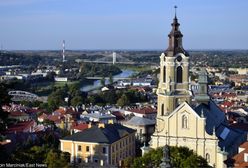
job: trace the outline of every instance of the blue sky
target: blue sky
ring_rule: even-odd
[[[168,44],[167,36],[171,28],[170,25],[174,16],[174,5],[178,5],[178,10],[177,14],[181,25],[181,30],[184,35],[184,49],[248,49],[248,0],[0,0],[0,43],[4,49],[11,50],[40,50],[51,49],[56,50],[61,48],[63,38],[66,42],[66,48],[71,49],[165,49]]]

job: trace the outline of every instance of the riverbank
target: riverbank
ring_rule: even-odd
[[[92,84],[86,85],[82,85],[81,89],[80,90],[84,92],[88,92],[93,90],[100,89],[102,87],[101,82],[100,80],[94,80],[94,83]],[[127,78],[131,76],[137,72],[129,69],[122,69],[122,72],[119,74],[113,76],[113,82],[115,82],[119,80],[117,79],[115,78]],[[109,80],[107,78],[105,81],[106,84],[109,84]]]

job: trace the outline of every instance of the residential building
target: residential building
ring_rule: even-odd
[[[81,132],[87,129],[88,127],[89,129],[89,124],[85,123],[81,123],[77,124],[73,126],[72,125],[72,129],[74,133]]]
[[[135,130],[128,128],[118,124],[104,124],[102,123],[97,126],[93,125],[81,132],[78,132],[69,136],[60,139],[60,143],[61,151],[65,152],[69,152],[71,155],[71,162],[81,163],[80,162],[92,164],[93,163],[101,165],[118,165],[125,159],[129,157],[135,157]]]
[[[27,113],[20,111],[12,111],[10,112],[9,113],[8,118],[10,119],[14,119],[20,121],[26,121],[30,119],[30,117]]]
[[[66,77],[56,77],[53,79],[57,82],[67,82],[68,80],[68,78]]]
[[[133,82],[133,86],[152,86],[153,84],[153,80],[151,79],[135,79],[137,80],[133,80],[132,84]]]
[[[81,118],[86,118],[90,121],[95,122],[99,122],[107,124],[110,123],[116,123],[116,117],[114,115],[100,112],[93,112],[95,113],[81,114]]]
[[[153,120],[146,118],[134,116],[129,120],[123,123],[124,126],[131,128],[137,131],[136,133],[136,137],[139,139],[142,139],[147,142],[150,141],[150,138],[153,133],[154,133],[155,129],[155,120]]]
[[[8,127],[5,131],[6,134],[17,133],[30,133],[35,132],[35,128],[37,127],[37,123],[33,120],[28,120],[30,121],[25,121],[19,122]]]
[[[124,114],[127,115],[133,115],[139,117],[149,118],[150,119],[155,120],[157,115],[157,109],[153,107],[149,106],[147,106],[145,107],[132,108],[126,109],[124,110]]]

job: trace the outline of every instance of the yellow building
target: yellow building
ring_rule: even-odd
[[[121,163],[121,161],[128,157],[135,157],[135,135],[136,131],[118,124],[100,124],[97,126],[92,126],[82,132],[79,132],[61,139],[60,140],[61,151],[68,152],[71,154],[71,162],[75,162],[78,163],[82,162],[91,164],[91,163],[95,164],[104,165],[117,165]]]
[[[164,53],[161,54],[160,59],[160,79],[157,91],[158,99],[158,109],[155,132],[152,137],[151,146],[155,148],[162,146],[166,144],[173,146],[185,146],[193,150],[207,160],[210,165],[217,167],[226,167],[223,161],[232,156],[237,152],[239,144],[240,144],[244,141],[245,137],[243,133],[229,128],[224,114],[208,96],[207,83],[207,74],[205,70],[200,73],[198,81],[199,83],[199,89],[196,96],[193,94],[189,87],[189,54],[183,49],[182,40],[183,35],[179,29],[179,23],[176,15],[172,24],[172,29],[168,36],[169,38],[169,46]]]

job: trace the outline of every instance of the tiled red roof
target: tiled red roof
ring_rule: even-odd
[[[157,113],[157,109],[150,107],[144,107],[142,108],[138,108],[130,109],[129,111],[133,112],[134,113],[146,114],[150,114]]]
[[[28,114],[29,113],[33,113],[44,112],[46,111],[42,109],[30,108],[31,109],[27,109]]]
[[[59,115],[49,115],[47,118],[48,120],[53,121],[56,123],[60,123],[63,117],[62,117]]]
[[[31,121],[26,121],[20,122],[14,125],[12,125],[4,132],[7,133],[13,133],[17,132],[15,133],[21,132],[25,132],[29,131],[29,130],[33,125],[34,127],[35,121],[33,120],[29,120]]]
[[[11,111],[9,115],[14,117],[21,116],[25,116],[29,115],[23,112],[17,111],[12,111],[12,113]]]
[[[115,111],[111,113],[115,116],[116,116],[116,120],[125,120],[124,114],[118,111]]]
[[[244,148],[248,149],[248,142],[245,142],[239,146],[242,148]]]
[[[38,118],[42,119],[46,119],[47,117],[47,116],[44,112],[43,114],[38,117]]]
[[[151,91],[151,88],[147,86],[130,86],[129,89],[133,90],[137,90],[141,92],[144,92]]]
[[[225,101],[219,105],[223,106],[221,107],[230,107],[234,105],[234,102],[226,101]]]
[[[69,108],[65,107],[66,108],[62,107],[54,111],[62,114],[70,114],[75,112],[76,111],[72,108],[70,106]]]
[[[243,151],[237,154],[232,158],[234,161],[234,167],[246,167],[248,166],[248,162],[245,162],[244,159],[244,154],[247,153],[248,155],[248,142],[243,143],[240,147],[245,148]]]
[[[215,93],[211,94],[211,97],[218,98],[234,98],[238,95],[236,93],[228,92],[218,92],[220,93]]]
[[[74,129],[82,131],[88,128],[89,127],[88,124],[84,123],[81,123],[77,125],[72,127],[72,129]]]

